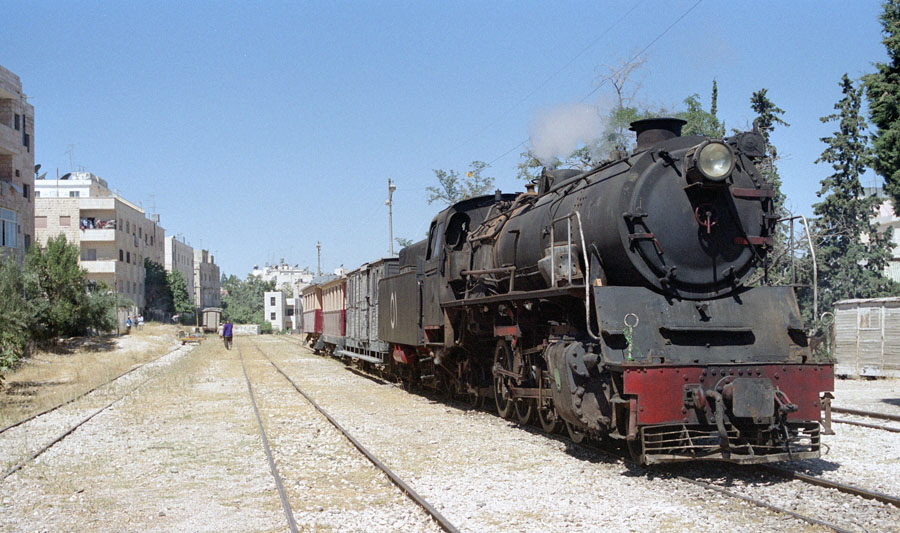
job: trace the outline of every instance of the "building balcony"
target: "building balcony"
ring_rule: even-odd
[[[80,235],[80,242],[96,242],[100,241],[105,242],[115,242],[116,238],[116,229],[82,229]]]
[[[89,261],[81,260],[80,264],[87,272],[89,274],[114,274],[116,271],[117,260],[97,260]]]

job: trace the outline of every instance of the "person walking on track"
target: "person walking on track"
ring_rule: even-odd
[[[233,325],[230,320],[231,319],[226,319],[222,329],[222,335],[226,349],[230,350],[231,348],[233,337]]]

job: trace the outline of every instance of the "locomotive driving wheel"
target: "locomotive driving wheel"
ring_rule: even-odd
[[[533,421],[535,408],[535,403],[534,399],[528,398],[521,398],[514,401],[516,417],[520,424],[527,425]]]
[[[556,414],[553,409],[552,404],[547,403],[540,406],[537,410],[537,416],[543,430],[549,434],[557,433],[561,428],[560,418]]]
[[[586,433],[573,425],[569,422],[565,420],[565,425],[569,436],[572,441],[576,444],[580,444],[586,437]]]
[[[515,401],[509,395],[507,388],[510,381],[509,377],[495,372],[493,379],[494,396],[497,409],[500,416],[504,418],[510,418],[513,412]],[[512,371],[513,360],[512,353],[508,344],[505,340],[501,339],[497,342],[494,354],[494,370],[501,370]]]

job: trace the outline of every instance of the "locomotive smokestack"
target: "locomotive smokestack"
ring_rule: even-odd
[[[636,132],[637,140],[637,144],[636,151],[644,150],[658,143],[681,135],[681,130],[686,121],[681,119],[673,118],[653,118],[649,119],[644,119],[632,122],[629,129]]]

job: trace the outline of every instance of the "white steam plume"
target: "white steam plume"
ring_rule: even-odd
[[[554,159],[564,159],[581,146],[590,144],[602,136],[604,124],[597,107],[584,104],[567,104],[556,106],[539,112],[532,124],[530,130],[530,142],[535,156],[545,165],[552,163]]]

